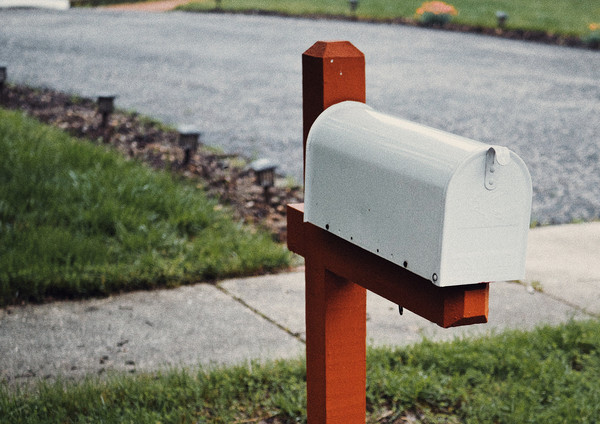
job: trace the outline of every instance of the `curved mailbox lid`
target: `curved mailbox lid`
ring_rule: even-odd
[[[310,153],[319,148],[319,144],[327,143],[328,148],[342,151],[346,154],[380,166],[396,169],[399,162],[411,167],[405,173],[412,174],[421,181],[427,181],[436,186],[445,187],[452,175],[455,168],[464,160],[475,153],[488,150],[489,146],[482,143],[381,113],[362,103],[347,101],[332,106],[323,112],[317,119],[311,128],[307,142],[307,170],[315,170],[311,165],[316,156]],[[307,173],[307,180],[314,176]]]
[[[445,267],[453,270],[454,275],[441,269],[444,242],[444,225],[448,220],[446,215],[447,191],[451,181],[469,163],[475,161],[480,169],[468,184],[477,185],[468,195],[485,196],[494,189],[486,188],[487,159],[490,155],[497,165],[510,162],[512,157],[522,164],[516,155],[505,148],[492,146],[383,114],[361,103],[355,102],[343,102],[326,109],[313,124],[307,140],[305,198],[305,221],[310,222],[416,273],[440,285],[468,284],[475,282],[495,280],[495,274],[470,271],[464,278],[491,277],[474,281],[462,281],[460,273],[456,275],[457,267]],[[461,190],[453,189],[452,203],[468,208],[470,199],[460,199]],[[451,251],[453,259],[460,257],[460,252]],[[523,212],[528,225],[529,214],[528,210]],[[515,272],[502,274],[502,278],[519,273]],[[477,200],[478,206],[486,205],[486,201]],[[462,213],[454,206],[453,213]],[[526,179],[530,176],[525,169]]]

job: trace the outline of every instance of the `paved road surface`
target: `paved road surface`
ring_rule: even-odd
[[[0,62],[8,63],[10,81],[45,86],[89,96],[105,91],[119,93],[118,104],[175,124],[195,124],[205,132],[205,142],[251,156],[268,156],[278,160],[284,172],[301,179],[301,53],[319,39],[349,39],[367,55],[367,103],[380,110],[489,143],[509,146],[526,160],[534,181],[533,219],[545,224],[600,217],[600,53],[590,51],[400,26],[244,16],[187,14],[177,12],[162,14],[79,9],[67,11],[0,10]]]

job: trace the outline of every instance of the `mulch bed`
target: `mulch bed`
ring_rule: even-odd
[[[0,106],[21,111],[43,122],[59,128],[74,136],[98,144],[112,146],[128,158],[139,160],[156,169],[167,169],[178,175],[191,180],[210,195],[218,198],[221,204],[231,209],[236,219],[265,228],[270,231],[276,241],[284,242],[286,238],[286,204],[302,202],[303,192],[300,186],[290,186],[282,176],[278,176],[275,186],[270,188],[267,197],[262,187],[257,186],[255,173],[247,167],[248,160],[240,155],[222,153],[204,146],[200,147],[186,166],[182,166],[184,152],[178,145],[178,132],[146,117],[117,110],[109,116],[107,128],[101,127],[102,120],[95,100],[77,97],[53,90],[10,85],[5,87]]]

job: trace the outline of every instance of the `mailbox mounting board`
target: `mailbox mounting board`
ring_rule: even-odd
[[[526,245],[530,218],[532,192],[530,175],[523,161],[506,147],[492,146],[380,113],[359,102],[343,102],[326,109],[312,125],[307,142],[305,196],[305,220],[442,286],[520,279],[524,277]]]

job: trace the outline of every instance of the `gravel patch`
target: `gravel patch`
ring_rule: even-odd
[[[93,97],[97,92],[118,92],[117,106],[130,108],[172,124],[192,124],[204,131],[205,142],[245,156],[270,157],[279,162],[281,171],[302,181],[301,123],[301,53],[318,40],[349,39],[367,55],[367,103],[379,110],[484,142],[508,146],[524,159],[532,173],[534,192],[532,220],[552,224],[600,218],[600,137],[600,70],[597,52],[458,33],[391,25],[253,16],[173,13],[157,14],[79,9],[66,12],[9,10],[1,11],[0,61],[9,64],[9,80]]]

